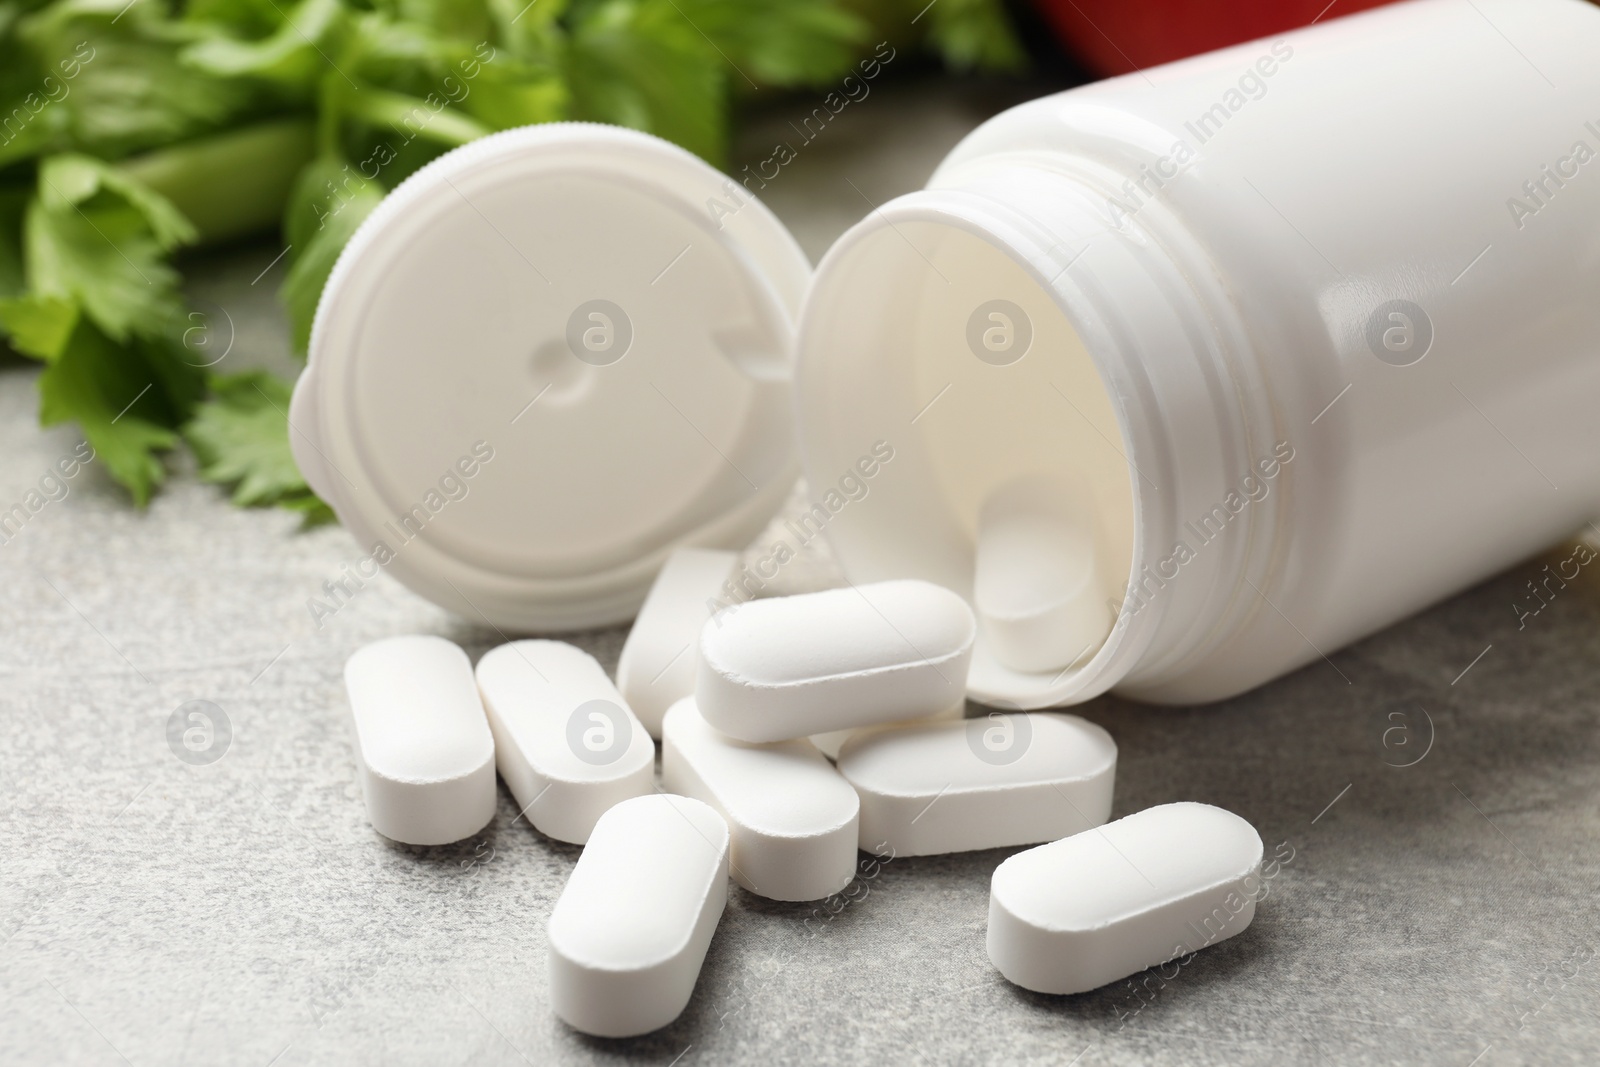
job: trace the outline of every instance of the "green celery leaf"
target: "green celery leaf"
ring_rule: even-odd
[[[152,416],[165,427],[180,428],[188,420],[205,395],[207,386],[207,368],[211,364],[204,340],[185,339],[184,335],[170,336],[176,330],[169,330],[169,336],[155,339],[136,339],[132,345],[135,355],[154,383]],[[191,311],[180,323],[197,323],[188,329],[207,331],[204,315]]]
[[[371,15],[361,22],[361,52],[357,77],[364,83],[375,83],[414,99],[397,116],[367,105],[367,90],[341,93],[338,106],[375,127],[375,134],[393,144],[396,136],[410,138],[426,114],[442,106],[472,116],[493,130],[566,118],[567,93],[551,40],[536,50],[540,58],[530,58],[484,41],[473,44],[430,37],[414,26],[390,23]],[[422,114],[412,115],[422,105]]]
[[[286,495],[275,502],[278,507],[297,512],[302,515],[302,529],[337,522],[337,517],[332,508],[309,490],[303,494],[294,494]]]
[[[566,112],[565,87],[555,55],[560,39],[549,27],[537,27],[536,12],[557,10],[555,0],[542,0],[519,21],[513,8],[502,21],[497,8],[497,24],[516,34],[518,41],[540,43],[519,50],[484,39],[440,38],[416,23],[397,23],[375,13],[358,16],[356,56],[351,74],[363,87],[359,93],[337,85],[338,98],[330,103],[342,112],[371,124],[375,140],[412,136],[401,123],[421,103],[431,110],[444,105],[479,119],[493,129],[563,118]],[[417,99],[396,116],[365,107],[370,85]],[[420,117],[412,115],[410,125],[415,128]]]
[[[157,337],[181,310],[177,273],[165,258],[173,245],[192,236],[193,230],[169,202],[108,165],[84,156],[65,155],[46,158],[39,170],[39,195],[27,210],[24,227],[25,258],[30,289],[38,296],[73,300],[112,339],[123,342],[133,335]]]
[[[269,35],[256,40],[241,40],[218,33],[191,44],[181,52],[181,61],[188,67],[222,78],[249,76],[266,79],[295,90],[308,97],[323,73],[334,63],[328,54],[335,49],[333,39],[345,24],[346,14],[339,0],[301,0],[284,18],[281,25]]]
[[[70,95],[72,86],[49,69],[41,70],[33,55],[10,35],[0,33],[0,166],[35,156],[62,142],[69,117],[66,109],[56,105]]]
[[[219,77],[182,65],[178,57],[185,40],[163,5],[146,0],[130,5],[124,0],[56,0],[21,20],[18,34],[41,77],[47,73],[57,81],[56,101],[41,110],[28,128],[40,130],[46,143],[30,145],[24,156],[73,148],[114,159],[140,149],[157,147],[214,130],[246,114],[270,105],[274,95],[265,82]],[[0,146],[0,163],[12,157]]]
[[[159,244],[147,234],[129,224],[125,215],[114,220],[120,224],[111,228],[103,212],[98,222],[87,213],[51,212],[36,202],[28,212],[25,229],[25,246],[29,277],[37,294],[75,301],[111,336],[121,341],[136,333],[155,336],[181,310],[177,290],[178,275],[166,261]]]
[[[347,55],[354,67],[348,72],[366,82],[375,82],[391,88],[418,90],[437,66],[436,57],[444,41],[423,27],[413,23],[397,21],[389,15],[379,12],[360,12],[352,15],[355,31],[351,41],[351,50]]]
[[[487,41],[491,32],[491,20],[489,12],[483,0],[392,0],[392,6],[399,19],[421,27],[436,37],[467,41]]]
[[[471,95],[461,104],[462,109],[493,129],[502,130],[524,125],[558,121],[567,117],[570,103],[566,85],[558,76],[546,71],[533,71],[523,74],[500,65],[486,68],[484,73],[472,87]]]
[[[11,347],[19,353],[48,362],[58,357],[67,344],[77,323],[79,309],[72,301],[50,296],[26,296],[0,300],[0,326],[8,333]]]
[[[179,440],[172,401],[165,390],[174,380],[198,381],[198,373],[186,374],[180,366],[172,364],[172,355],[152,346],[119,346],[88,321],[79,321],[64,347],[39,377],[40,423],[47,426],[75,420],[110,475],[129,490],[138,506],[144,506],[167,473],[157,453],[171,449]]]
[[[255,371],[212,379],[213,398],[200,405],[195,416],[182,431],[201,464],[200,475],[204,481],[233,487],[232,502],[240,506],[280,505],[304,513],[307,524],[331,518],[331,511],[312,492],[297,467],[290,448],[286,415],[292,390],[290,384],[266,372]]]
[[[558,72],[547,67],[525,64],[502,53],[496,62],[483,64],[479,76],[466,83],[468,94],[458,106],[492,129],[501,130],[523,125],[563,120],[568,115],[570,103],[567,87]]]
[[[496,41],[518,59],[540,62],[550,62],[559,44],[559,21],[568,11],[568,0],[486,0],[486,5],[496,29]]]
[[[782,86],[819,85],[841,77],[850,71],[868,31],[867,23],[832,0],[789,0],[780,4],[761,0],[674,0],[682,18],[715,43],[724,62],[738,69],[734,80]]]
[[[573,17],[566,69],[574,118],[618,124],[650,132],[674,142],[712,162],[720,163],[726,154],[729,64],[669,0],[607,0],[587,7]]]
[[[185,22],[219,30],[234,38],[257,39],[268,37],[285,22],[284,7],[275,0],[186,0],[183,11]]]
[[[124,171],[91,157],[75,154],[65,154],[47,159],[41,167],[40,198],[51,211],[81,206],[102,190],[119,198],[139,213],[164,252],[183,244],[192,243],[196,237],[194,227],[168,200]]]
[[[368,181],[355,167],[337,155],[319,155],[306,164],[295,178],[283,220],[284,238],[291,250],[290,259],[296,259],[304,251],[337,204],[357,193]]]

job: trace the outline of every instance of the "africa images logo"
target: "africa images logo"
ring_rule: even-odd
[[[965,333],[968,346],[978,359],[993,366],[1006,366],[1020,361],[1029,351],[1033,338],[1031,320],[1023,309],[1011,301],[996,298],[979,305],[969,317]]]
[[[631,718],[623,708],[614,702],[603,699],[592,699],[579,704],[569,716],[566,729],[566,735],[569,748],[581,761],[597,766],[607,766],[615,762],[627,752],[631,744],[633,731]]]
[[[601,299],[594,299],[579,305],[572,313],[567,322],[565,335],[568,348],[579,360],[594,366],[608,366],[621,360],[628,352],[634,336],[631,320],[623,309],[612,301]]]

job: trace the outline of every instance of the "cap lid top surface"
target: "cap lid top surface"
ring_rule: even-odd
[[[295,451],[308,478],[364,546],[383,543],[391,572],[432,600],[497,625],[541,629],[594,625],[631,616],[665,554],[680,544],[740,548],[775,511],[796,474],[789,386],[793,319],[810,270],[804,255],[772,214],[708,164],[654,137],[606,126],[557,124],[506,131],[443,156],[399,186],[358,230],[326,286],[293,411]]]

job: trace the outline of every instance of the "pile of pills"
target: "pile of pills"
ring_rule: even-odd
[[[1034,508],[1043,491],[1021,484],[995,500],[982,521],[1004,553],[980,557],[974,611],[960,595],[924,581],[903,580],[748,602],[706,617],[733,565],[732,554],[683,549],[668,561],[628,636],[615,685],[591,655],[561,641],[517,640],[488,652],[474,670],[462,649],[439,637],[403,636],[377,642],[352,655],[345,670],[364,794],[374,828],[399,842],[432,846],[471,836],[493,817],[496,769],[537,831],[585,847],[549,919],[549,985],[555,1014],[580,1031],[611,1038],[645,1033],[670,1023],[686,1007],[728,898],[729,877],[749,892],[782,902],[822,899],[845,888],[855,875],[858,850],[905,857],[1035,844],[1000,864],[993,877],[986,948],[999,973],[1025,989],[1056,994],[1083,992],[1188,954],[1246,928],[1253,915],[1264,851],[1256,830],[1233,814],[1195,802],[1161,805],[1109,823],[1118,749],[1105,730],[1074,715],[1040,711],[963,719],[966,676],[978,630],[1014,665],[1054,666],[1075,661],[1104,638],[1091,609],[1101,598],[1093,576],[1051,557],[1050,547],[1072,542],[1075,517]]]

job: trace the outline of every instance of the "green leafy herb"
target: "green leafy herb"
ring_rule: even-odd
[[[184,429],[184,435],[201,464],[200,475],[206,481],[233,487],[232,502],[241,506],[277,505],[303,512],[307,524],[332,519],[332,513],[307,487],[290,452],[287,418],[290,390],[286,383],[265,372],[252,372],[212,378],[212,396]]]
[[[103,161],[75,152],[46,157],[37,164],[37,191],[23,212],[21,239],[25,292],[0,301],[0,320],[17,352],[47,364],[39,380],[41,423],[77,422],[107,469],[143,505],[166,475],[157,454],[177,444],[177,428],[186,420],[204,391],[204,374],[166,334],[182,313],[177,274],[166,257],[175,247],[193,239],[193,229],[166,199]]]
[[[204,382],[199,372],[189,372],[162,347],[144,342],[118,346],[90,321],[80,320],[39,381],[41,424],[50,425],[75,420],[111,477],[127,487],[137,503],[144,504],[166,475],[158,454],[175,446],[179,438],[176,428],[194,406]]]

